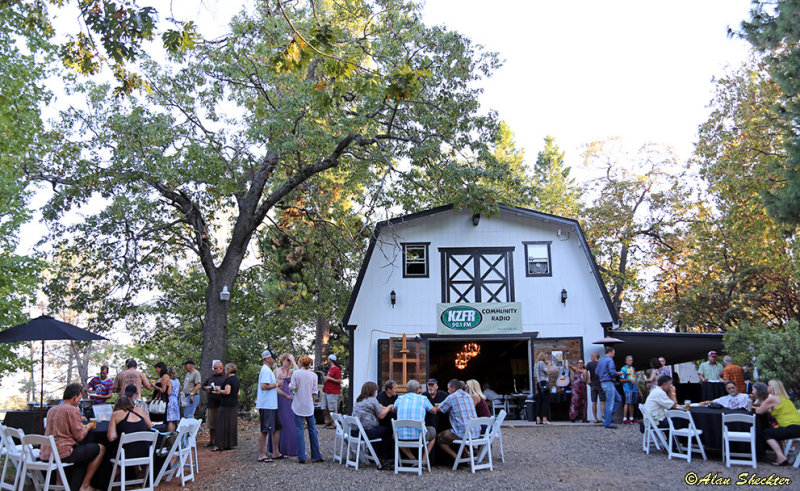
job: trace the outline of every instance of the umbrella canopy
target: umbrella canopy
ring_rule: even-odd
[[[69,340],[80,341],[107,340],[107,338],[46,315],[42,315],[28,322],[0,332],[0,341],[5,343],[25,341],[42,341],[42,365],[40,407],[44,406],[43,392],[44,380],[44,341],[49,340]]]
[[[595,341],[591,344],[596,344],[611,345],[615,344],[624,343],[625,342],[621,340],[613,337],[605,337],[605,338]]]
[[[0,342],[8,343],[11,342],[47,340],[72,340],[79,341],[102,340],[108,340],[106,338],[68,323],[61,321],[49,316],[43,315],[28,322],[0,332]]]

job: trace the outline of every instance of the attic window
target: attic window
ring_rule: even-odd
[[[425,243],[403,243],[403,278],[425,278],[429,277],[429,257],[428,252],[429,242]]]
[[[526,257],[526,276],[530,277],[543,276],[552,276],[550,256],[550,242],[524,242]]]

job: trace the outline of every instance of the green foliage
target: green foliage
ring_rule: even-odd
[[[765,54],[769,71],[772,77],[781,89],[780,99],[771,107],[772,113],[787,123],[781,127],[785,136],[784,145],[785,153],[782,158],[773,163],[774,170],[781,177],[777,186],[766,189],[762,193],[771,214],[781,221],[794,227],[800,224],[800,28],[800,0],[762,1],[754,0],[750,19],[742,23],[743,36],[761,53]]]
[[[800,371],[796,362],[800,357],[800,323],[793,319],[780,328],[776,328],[762,324],[753,324],[745,322],[728,330],[723,337],[726,352],[731,353],[735,363],[740,364],[750,362],[752,356],[756,356],[756,364],[761,382],[773,379],[780,380],[789,389],[800,390]]]
[[[549,136],[544,138],[545,144],[544,149],[538,153],[536,162],[534,166],[534,178],[539,188],[536,193],[534,204],[536,210],[556,215],[568,217],[577,217],[580,211],[580,191],[570,176],[571,168],[564,164],[564,153],[560,150],[553,137]]]

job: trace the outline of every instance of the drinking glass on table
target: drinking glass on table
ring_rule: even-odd
[[[689,400],[685,400],[684,403],[684,407],[686,411],[690,410],[691,405],[691,401]]]

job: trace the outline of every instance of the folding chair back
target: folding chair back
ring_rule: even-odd
[[[494,440],[498,440],[500,448],[502,462],[505,462],[504,457],[503,443],[502,439],[501,426],[507,414],[505,410],[501,410],[499,414],[492,418],[493,422],[491,426],[488,430],[489,445],[484,451],[492,452],[491,451]],[[480,460],[481,462],[485,456],[481,455]]]
[[[112,473],[107,490],[110,491],[114,487],[118,486],[124,491],[128,485],[141,485],[139,489],[152,491],[154,489],[153,466],[153,459],[155,443],[159,433],[151,431],[142,431],[128,434],[124,433],[120,436],[116,457],[109,460],[113,463]],[[146,456],[138,457],[131,457],[126,454],[126,446],[135,443],[148,443],[148,452]],[[132,466],[140,466],[144,471],[143,478],[130,480],[126,478],[126,468]],[[120,470],[120,481],[115,481],[116,474],[118,467]]]
[[[73,464],[67,463],[62,463],[55,444],[53,436],[31,435],[24,435],[22,438],[22,449],[24,457],[22,469],[19,484],[24,484],[24,480],[27,472],[30,472],[36,488],[38,490],[42,488],[46,491],[50,489],[61,489],[69,491],[70,487],[64,471],[65,468]],[[50,450],[50,458],[46,461],[38,460],[34,451],[33,446],[39,446],[41,450],[49,446]],[[62,484],[60,485],[51,485],[50,482],[53,471],[55,470]]]
[[[455,471],[459,464],[469,462],[472,474],[477,470],[488,468],[493,471],[492,457],[490,449],[490,442],[489,435],[491,430],[486,431],[485,433],[476,437],[474,434],[479,433],[481,426],[491,427],[493,423],[492,418],[484,417],[470,420],[465,431],[465,435],[462,439],[453,441],[460,446],[453,467]],[[468,452],[463,456],[465,448],[468,448]],[[487,458],[487,462],[482,464],[483,458]]]
[[[723,460],[728,468],[732,464],[741,464],[752,465],[753,468],[757,468],[756,451],[755,414],[726,413],[722,415],[722,430],[723,442],[722,441]],[[736,452],[732,453],[730,447],[732,442],[743,442],[750,443],[750,452],[746,453]],[[731,431],[727,424],[745,424],[749,425],[749,431]],[[732,459],[731,456],[740,457],[749,456],[747,460]]]
[[[191,454],[190,465],[194,465],[194,472],[199,472],[199,460],[197,456],[197,435],[202,424],[201,419],[191,418],[182,418],[178,424],[179,429],[183,425],[191,424],[191,430],[188,436],[188,443],[191,449],[192,455]]]
[[[344,430],[344,422],[342,416],[337,413],[331,413],[331,417],[335,428],[335,436],[333,446],[333,460],[342,464],[343,460],[344,444],[349,434],[349,431],[347,435]]]
[[[692,452],[700,452],[704,460],[707,460],[703,445],[700,436],[704,431],[697,428],[689,411],[672,409],[666,412],[666,416],[668,420],[669,428],[668,457],[671,460],[673,456],[685,459],[691,463]],[[687,437],[687,442],[686,453],[685,455],[678,451],[673,451],[673,441],[677,441],[678,437]],[[684,428],[678,428],[674,425],[677,420],[685,420],[688,426]],[[693,445],[692,439],[696,440],[697,446]]]
[[[10,428],[0,424],[0,454],[5,457],[2,472],[2,479],[0,479],[0,489],[3,490],[15,491],[21,488],[19,484],[23,463],[22,438],[24,434],[21,430],[14,428]],[[13,483],[7,483],[6,478],[8,471],[13,467],[14,471],[14,479]],[[38,450],[36,450],[36,456],[38,459]]]
[[[427,431],[424,420],[392,420],[394,447],[394,473],[405,472],[414,472],[420,475],[422,474],[423,456],[424,454],[429,473],[431,472],[427,444],[425,437]],[[417,430],[418,434],[417,439],[412,439],[400,440],[400,429],[410,429]],[[401,452],[400,448],[417,449],[418,459],[412,459],[402,458]],[[413,464],[413,466],[403,466],[403,464]]]
[[[345,415],[344,419],[349,427],[350,433],[347,443],[346,466],[353,466],[357,471],[361,458],[368,462],[373,461],[379,469],[381,467],[381,463],[371,443],[383,441],[379,438],[370,440],[367,436],[365,431],[359,419],[355,417]],[[351,459],[352,453],[355,453],[355,458]],[[360,452],[363,445],[364,453]],[[356,435],[352,434],[356,431]]]
[[[649,411],[641,402],[638,407],[643,417],[643,422],[645,429],[642,442],[642,450],[648,454],[649,454],[651,444],[655,445],[656,449],[667,451],[668,444],[664,433]]]
[[[192,428],[188,425],[184,425],[177,431],[162,433],[157,433],[164,437],[161,446],[156,449],[156,456],[165,460],[155,478],[154,484],[157,488],[163,478],[168,483],[174,475],[180,474],[183,481],[184,479],[184,463],[186,462],[181,460],[181,445]]]

